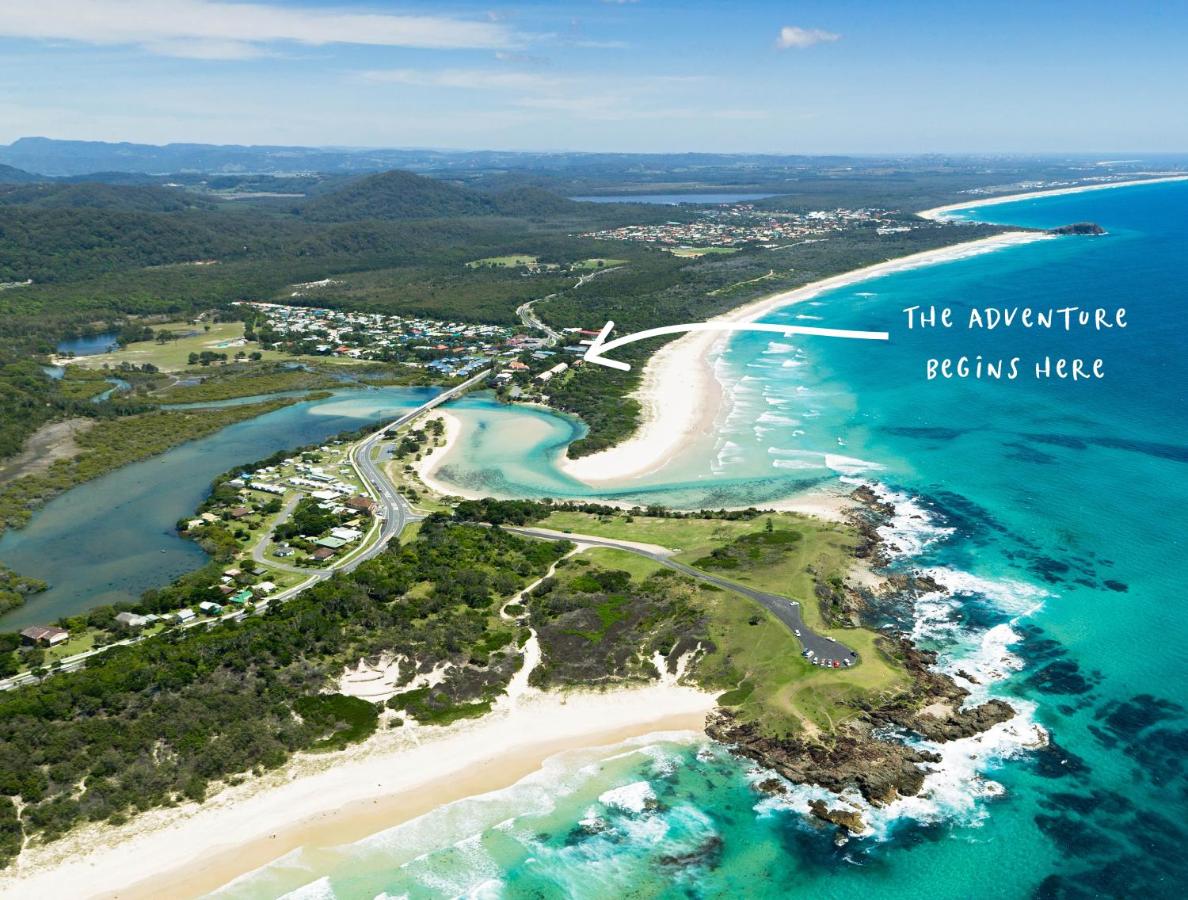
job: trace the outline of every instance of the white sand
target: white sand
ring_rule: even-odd
[[[658,471],[687,444],[712,432],[721,403],[721,387],[707,362],[717,343],[723,340],[722,333],[703,332],[689,334],[664,346],[648,360],[639,389],[633,395],[641,405],[643,425],[632,438],[610,449],[578,459],[563,458],[559,466],[569,475],[592,486],[626,482]],[[735,321],[746,307],[718,317],[720,321]]]
[[[693,332],[666,345],[648,360],[640,388],[635,395],[643,408],[643,422],[632,439],[609,450],[575,460],[565,460],[562,465],[568,474],[593,486],[627,482],[659,471],[680,452],[712,428],[724,398],[711,364],[716,345],[724,336],[711,332]],[[897,258],[819,281],[746,304],[713,320],[727,322],[751,322],[777,309],[813,298],[824,292],[881,276],[1050,238],[1038,232],[1009,232],[998,235]]]
[[[413,464],[418,477],[425,487],[443,497],[461,497],[465,499],[480,499],[489,495],[488,493],[469,491],[437,479],[436,474],[456,447],[463,428],[463,423],[455,416],[439,408],[432,414],[431,418],[442,418],[444,426],[443,445]]]
[[[1156,183],[1174,182],[1188,180],[1188,175],[1169,175],[1144,179],[1103,183],[990,197],[951,204],[919,212],[919,216],[932,220],[943,220],[951,213],[956,211],[995,205],[1039,197],[1067,195],[1106,189],[1128,187]]]
[[[0,875],[0,897],[190,897],[204,894],[299,847],[326,847],[356,840],[457,800],[506,787],[538,769],[547,758],[567,750],[606,745],[657,732],[699,731],[714,703],[714,695],[672,683],[602,692],[545,694],[521,684],[513,699],[482,719],[441,728],[409,726],[381,730],[364,744],[334,754],[302,754],[279,770],[223,791],[202,804],[147,812],[123,826],[88,826],[51,845],[28,848],[14,866]]]
[[[712,434],[723,403],[722,389],[714,374],[711,360],[724,344],[723,334],[695,331],[665,345],[647,362],[640,387],[634,396],[642,406],[642,424],[629,440],[605,451],[574,460],[562,458],[559,465],[569,475],[593,487],[620,486],[659,472],[687,447]],[[734,322],[753,321],[778,308],[811,299],[824,292],[880,276],[962,258],[1048,238],[1040,232],[1011,232],[889,260],[752,302],[718,317],[713,321]],[[1188,180],[1188,176],[1169,175],[1147,179],[1096,184],[970,200],[920,212],[921,217],[937,220],[956,210],[988,206],[1041,196],[1053,196],[1147,184]],[[447,444],[418,465],[418,473],[427,487],[445,496],[482,497],[481,492],[467,492],[433,478],[462,428],[460,421],[446,413],[439,413],[447,420]],[[829,518],[838,517],[837,503],[825,496],[809,499],[795,498],[779,507]]]

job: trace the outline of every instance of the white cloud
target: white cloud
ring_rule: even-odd
[[[402,84],[423,87],[438,87],[471,90],[526,90],[531,91],[560,86],[562,80],[534,73],[485,69],[449,69],[433,70],[403,69],[368,70],[360,74],[366,81],[383,84]]]
[[[139,44],[159,53],[205,58],[234,59],[252,55],[250,49],[281,40],[309,45],[343,44],[421,48],[500,48],[518,43],[506,26],[493,22],[433,16],[343,12],[332,8],[289,8],[274,4],[224,2],[220,0],[4,0],[0,5],[0,36],[29,39],[68,40],[99,44]]]
[[[219,60],[241,60],[252,59],[270,55],[266,49],[257,44],[231,40],[199,40],[174,40],[152,41],[141,44],[145,49],[157,55],[188,59]]]
[[[781,28],[777,42],[777,47],[781,49],[803,49],[819,43],[829,43],[838,41],[842,37],[838,34],[819,29],[808,29],[792,26],[786,26]]]

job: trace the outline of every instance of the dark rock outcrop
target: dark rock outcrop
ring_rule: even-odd
[[[838,793],[855,787],[868,802],[878,805],[889,803],[898,797],[916,795],[922,787],[925,773],[917,764],[939,761],[939,756],[898,743],[876,739],[859,723],[838,734],[816,741],[797,738],[779,738],[765,735],[752,723],[739,722],[733,714],[719,709],[707,722],[706,731],[709,736],[733,747],[735,753],[774,770],[790,781],[817,785]]]
[[[1046,233],[1056,235],[1102,235],[1106,233],[1104,229],[1098,224],[1091,222],[1079,222],[1048,229]]]
[[[823,800],[814,800],[809,803],[812,814],[822,820],[837,825],[851,834],[857,834],[863,831],[865,826],[859,812],[850,809],[830,808]]]

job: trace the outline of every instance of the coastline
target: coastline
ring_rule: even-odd
[[[414,463],[414,471],[416,476],[426,488],[443,497],[459,497],[470,500],[482,499],[486,494],[457,487],[443,482],[435,476],[452,453],[456,451],[463,426],[462,421],[439,406],[429,418],[440,418],[443,422],[444,428],[442,438],[444,443]]]
[[[1095,184],[1019,193],[978,199],[964,202],[950,204],[918,212],[917,216],[934,221],[944,221],[950,213],[962,210],[991,206],[1036,198],[1069,195],[1099,190],[1171,182],[1188,181],[1188,175],[1167,175],[1153,178]]]
[[[557,464],[563,472],[593,488],[621,487],[663,471],[688,445],[711,439],[725,403],[722,387],[714,373],[713,362],[729,335],[693,331],[665,345],[647,361],[640,386],[632,396],[641,404],[642,420],[635,433],[622,444],[575,460],[562,456]],[[751,322],[774,310],[813,298],[821,293],[877,277],[1050,238],[1042,232],[1007,231],[998,235],[900,257],[826,278],[797,288],[755,300],[712,319],[717,322]],[[1034,198],[1167,182],[1188,181],[1188,175],[1170,175],[1152,178],[1086,185],[976,199],[920,211],[917,215],[930,220],[943,220],[949,212]],[[456,445],[462,422],[447,413],[439,413],[447,422],[445,446],[415,466],[422,483],[440,495],[479,499],[484,493],[462,489],[443,482],[435,476]],[[843,503],[827,492],[783,499],[772,507],[836,518]]]
[[[648,734],[702,732],[707,714],[714,706],[714,695],[694,688],[665,683],[600,692],[543,693],[529,688],[480,720],[443,727],[384,727],[364,743],[333,754],[299,754],[279,769],[214,795],[205,803],[148,811],[122,826],[94,825],[47,845],[28,848],[12,869],[0,876],[0,897],[52,896],[141,898],[202,896],[299,848],[337,846],[383,831],[455,801],[505,788],[541,768],[549,758],[570,751],[612,745]]]
[[[641,386],[634,395],[643,408],[643,421],[631,439],[613,448],[576,460],[563,460],[560,467],[571,476],[595,487],[614,482],[635,480],[662,470],[684,447],[711,431],[724,403],[723,390],[713,371],[712,358],[723,335],[696,331],[667,344],[647,361]],[[881,276],[1051,238],[1040,232],[1013,231],[900,257],[833,276],[751,302],[712,319],[716,322],[743,322],[755,320],[775,310],[817,297],[821,293]]]

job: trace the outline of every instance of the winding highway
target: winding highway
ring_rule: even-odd
[[[275,568],[296,574],[308,574],[308,578],[299,584],[258,603],[253,611],[237,610],[219,618],[229,620],[241,620],[247,615],[265,610],[272,602],[285,602],[315,584],[331,577],[337,571],[352,571],[364,561],[381,553],[392,539],[398,537],[408,523],[421,519],[383,474],[371,454],[376,445],[397,429],[410,423],[423,414],[458,396],[481,382],[490,375],[491,369],[485,369],[464,381],[439,393],[425,403],[358,441],[350,450],[350,462],[378,506],[372,528],[365,539],[363,548],[345,556],[337,565],[326,569],[309,570],[265,559],[264,552],[271,535],[267,535],[251,549],[253,559]],[[138,635],[65,658],[49,674],[72,671],[82,668],[89,659],[114,647],[131,645],[145,638]],[[8,690],[39,681],[38,677],[29,672],[0,680],[0,690]],[[217,620],[201,618],[174,627],[184,629],[206,625]],[[282,511],[278,522],[288,518],[296,504],[296,498],[291,498]]]
[[[523,303],[515,311],[525,326],[543,332],[551,343],[555,344],[561,341],[563,337],[561,333],[552,328],[537,316],[532,307],[537,303],[555,298],[558,292]],[[616,270],[623,267],[615,266],[609,268],[599,269],[580,276],[578,280],[570,290],[575,290],[597,277]]]
[[[263,611],[270,603],[287,601],[316,583],[332,577],[336,571],[352,571],[363,562],[376,556],[410,523],[421,519],[381,470],[371,453],[379,443],[427,412],[456,397],[483,381],[491,372],[487,369],[438,394],[429,401],[361,439],[350,448],[349,458],[367,491],[377,503],[373,524],[361,548],[346,556],[336,565],[326,569],[310,570],[282,564],[263,558],[270,534],[259,540],[250,552],[254,559],[274,568],[309,576],[305,581],[257,604],[253,611],[239,610],[226,614],[223,619],[239,620],[250,614]],[[857,654],[837,641],[817,633],[804,624],[799,602],[779,595],[766,592],[699,570],[672,558],[673,552],[656,546],[547,529],[508,526],[506,530],[528,537],[547,540],[570,540],[584,544],[621,550],[645,557],[670,569],[754,600],[773,614],[793,632],[804,649],[818,659],[857,662]],[[51,672],[72,671],[83,667],[89,659],[111,648],[136,643],[144,637],[136,636],[66,658]],[[36,676],[26,673],[0,680],[1,691],[38,681]],[[211,624],[212,619],[197,619],[175,627],[183,629]],[[296,505],[296,498],[290,498],[277,521],[286,519]]]

